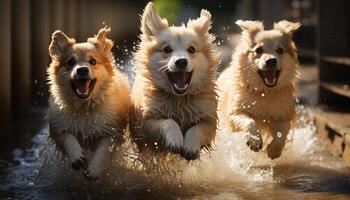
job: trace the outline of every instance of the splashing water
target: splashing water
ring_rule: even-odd
[[[281,157],[276,160],[270,160],[264,151],[256,153],[250,150],[245,143],[245,133],[230,133],[224,130],[220,130],[213,146],[213,150],[209,152],[203,150],[199,160],[189,162],[177,155],[148,153],[140,155],[133,144],[129,140],[119,147],[108,172],[97,182],[90,182],[83,177],[82,173],[71,170],[68,163],[63,156],[57,153],[52,143],[46,141],[49,127],[45,126],[33,139],[33,147],[24,154],[17,150],[13,153],[20,164],[10,169],[5,181],[1,186],[2,191],[14,198],[31,197],[45,198],[54,194],[59,197],[100,198],[111,198],[117,195],[121,198],[186,198],[241,199],[266,198],[277,198],[283,195],[287,198],[302,197],[328,198],[335,194],[343,199],[349,197],[350,179],[349,166],[326,150],[324,146],[317,136],[315,127],[305,108],[297,107],[298,115],[297,126],[289,133],[287,143]]]

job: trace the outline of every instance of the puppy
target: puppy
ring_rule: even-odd
[[[89,38],[85,43],[76,43],[74,39],[67,37],[62,31],[55,31],[52,36],[52,40],[49,49],[49,53],[52,59],[52,62],[47,70],[50,89],[49,110],[49,123],[50,135],[59,150],[63,152],[69,159],[73,168],[77,170],[81,168],[86,170],[84,173],[87,178],[92,179],[96,179],[104,169],[111,155],[111,151],[114,146],[122,142],[123,136],[123,131],[127,125],[127,118],[130,102],[128,83],[127,78],[117,70],[111,50],[114,43],[106,37],[110,30],[109,28],[102,28],[95,37]],[[90,161],[86,159],[86,154],[92,154]]]
[[[250,133],[246,144],[254,151],[258,151],[262,148],[263,144],[261,133],[266,132],[272,135],[272,141],[267,147],[268,156],[272,159],[279,157],[284,146],[287,135],[295,116],[295,93],[294,80],[297,74],[297,58],[296,47],[292,39],[292,34],[300,27],[300,23],[293,23],[285,20],[274,24],[273,30],[264,30],[263,24],[258,21],[243,21],[239,20],[235,23],[243,30],[241,40],[233,56],[231,66],[224,71],[220,76],[217,82],[219,90],[219,96],[218,115],[220,120],[220,124],[232,131],[246,131]]]
[[[197,19],[188,21],[187,25],[169,27],[166,19],[162,19],[155,10],[154,4],[150,1],[145,8],[141,21],[141,42],[135,55],[136,59],[136,75],[132,90],[132,99],[133,107],[131,111],[130,128],[133,137],[141,149],[146,146],[178,153],[189,160],[196,159],[199,155],[201,147],[208,147],[215,136],[217,116],[216,112],[217,104],[215,86],[215,73],[219,60],[213,46],[214,36],[208,32],[211,26],[211,15],[207,10],[201,10],[201,16]]]

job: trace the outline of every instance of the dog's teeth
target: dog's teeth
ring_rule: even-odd
[[[274,78],[271,82],[269,79],[265,78],[264,80],[266,84],[270,85],[274,85],[276,82],[276,78]]]
[[[88,95],[89,90],[85,91],[87,92],[82,92],[78,89],[76,89],[76,92],[80,95]]]
[[[176,84],[174,84],[174,87],[178,90],[183,90],[187,88],[188,86],[188,84],[186,84],[182,87],[180,87]]]

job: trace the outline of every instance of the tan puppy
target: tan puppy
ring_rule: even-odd
[[[207,11],[202,9],[200,18],[190,21],[185,25],[178,27],[173,26],[169,27],[166,19],[161,19],[151,1],[146,7],[142,16],[141,25],[141,42],[136,57],[136,76],[132,91],[133,108],[131,112],[131,122],[130,131],[140,147],[148,146],[179,153],[188,160],[197,158],[202,147],[209,146],[215,135],[217,117],[216,113],[217,105],[215,86],[215,72],[219,61],[213,45],[214,36],[208,33],[211,26],[211,14]]]
[[[111,155],[110,148],[122,141],[123,131],[126,127],[127,123],[127,116],[130,105],[130,99],[127,78],[117,70],[111,50],[113,43],[106,35],[110,32],[110,28],[102,28],[95,37],[89,39],[83,43],[76,43],[74,39],[67,37],[62,31],[55,31],[52,36],[52,40],[49,48],[49,52],[52,59],[52,63],[48,69],[48,76],[51,95],[49,101],[49,116],[50,136],[56,144],[59,150],[66,154],[74,169],[79,170],[80,168],[87,169],[84,173],[87,178],[96,179],[104,168],[106,163]],[[88,152],[93,152],[89,163],[85,157]]]
[[[283,20],[277,23],[272,30],[264,30],[263,24],[258,21],[243,21],[239,20],[235,23],[242,29],[242,38],[233,56],[231,66],[222,73],[219,78],[217,83],[219,88],[219,102],[218,113],[221,125],[230,129],[230,131],[246,131],[251,133],[247,143],[253,151],[259,151],[263,145],[261,133],[265,131],[272,134],[273,140],[267,147],[268,156],[273,159],[279,157],[284,146],[286,138],[295,115],[295,93],[294,82],[297,72],[297,58],[296,47],[292,39],[292,33],[300,27],[300,23],[294,23]]]

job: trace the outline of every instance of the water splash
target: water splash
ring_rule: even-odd
[[[297,110],[298,116],[296,127],[288,134],[286,146],[280,158],[276,160],[268,159],[265,148],[260,152],[253,152],[247,147],[245,139],[247,134],[243,132],[231,133],[226,130],[220,130],[213,146],[213,150],[209,152],[202,150],[200,159],[195,161],[187,161],[178,155],[147,152],[140,154],[133,143],[128,140],[121,146],[116,148],[117,153],[112,161],[111,168],[97,183],[88,181],[82,176],[82,171],[78,172],[71,170],[69,164],[65,158],[55,150],[54,146],[50,141],[46,142],[48,131],[47,125],[33,140],[33,148],[23,153],[17,149],[14,153],[16,159],[21,160],[18,166],[11,168],[5,186],[1,189],[18,188],[27,190],[42,188],[49,188],[60,193],[73,190],[76,195],[82,195],[87,198],[100,198],[93,195],[97,194],[105,197],[116,193],[133,195],[142,194],[142,196],[162,195],[162,197],[185,197],[189,195],[199,197],[203,194],[218,198],[225,194],[229,197],[245,196],[249,193],[259,194],[268,192],[268,187],[285,183],[288,179],[288,174],[281,174],[281,166],[288,166],[288,170],[298,167],[329,169],[333,171],[345,169],[349,166],[326,150],[324,146],[317,136],[315,127],[307,109],[299,106]],[[306,185],[315,182],[314,178],[308,181],[301,172],[299,173]]]

